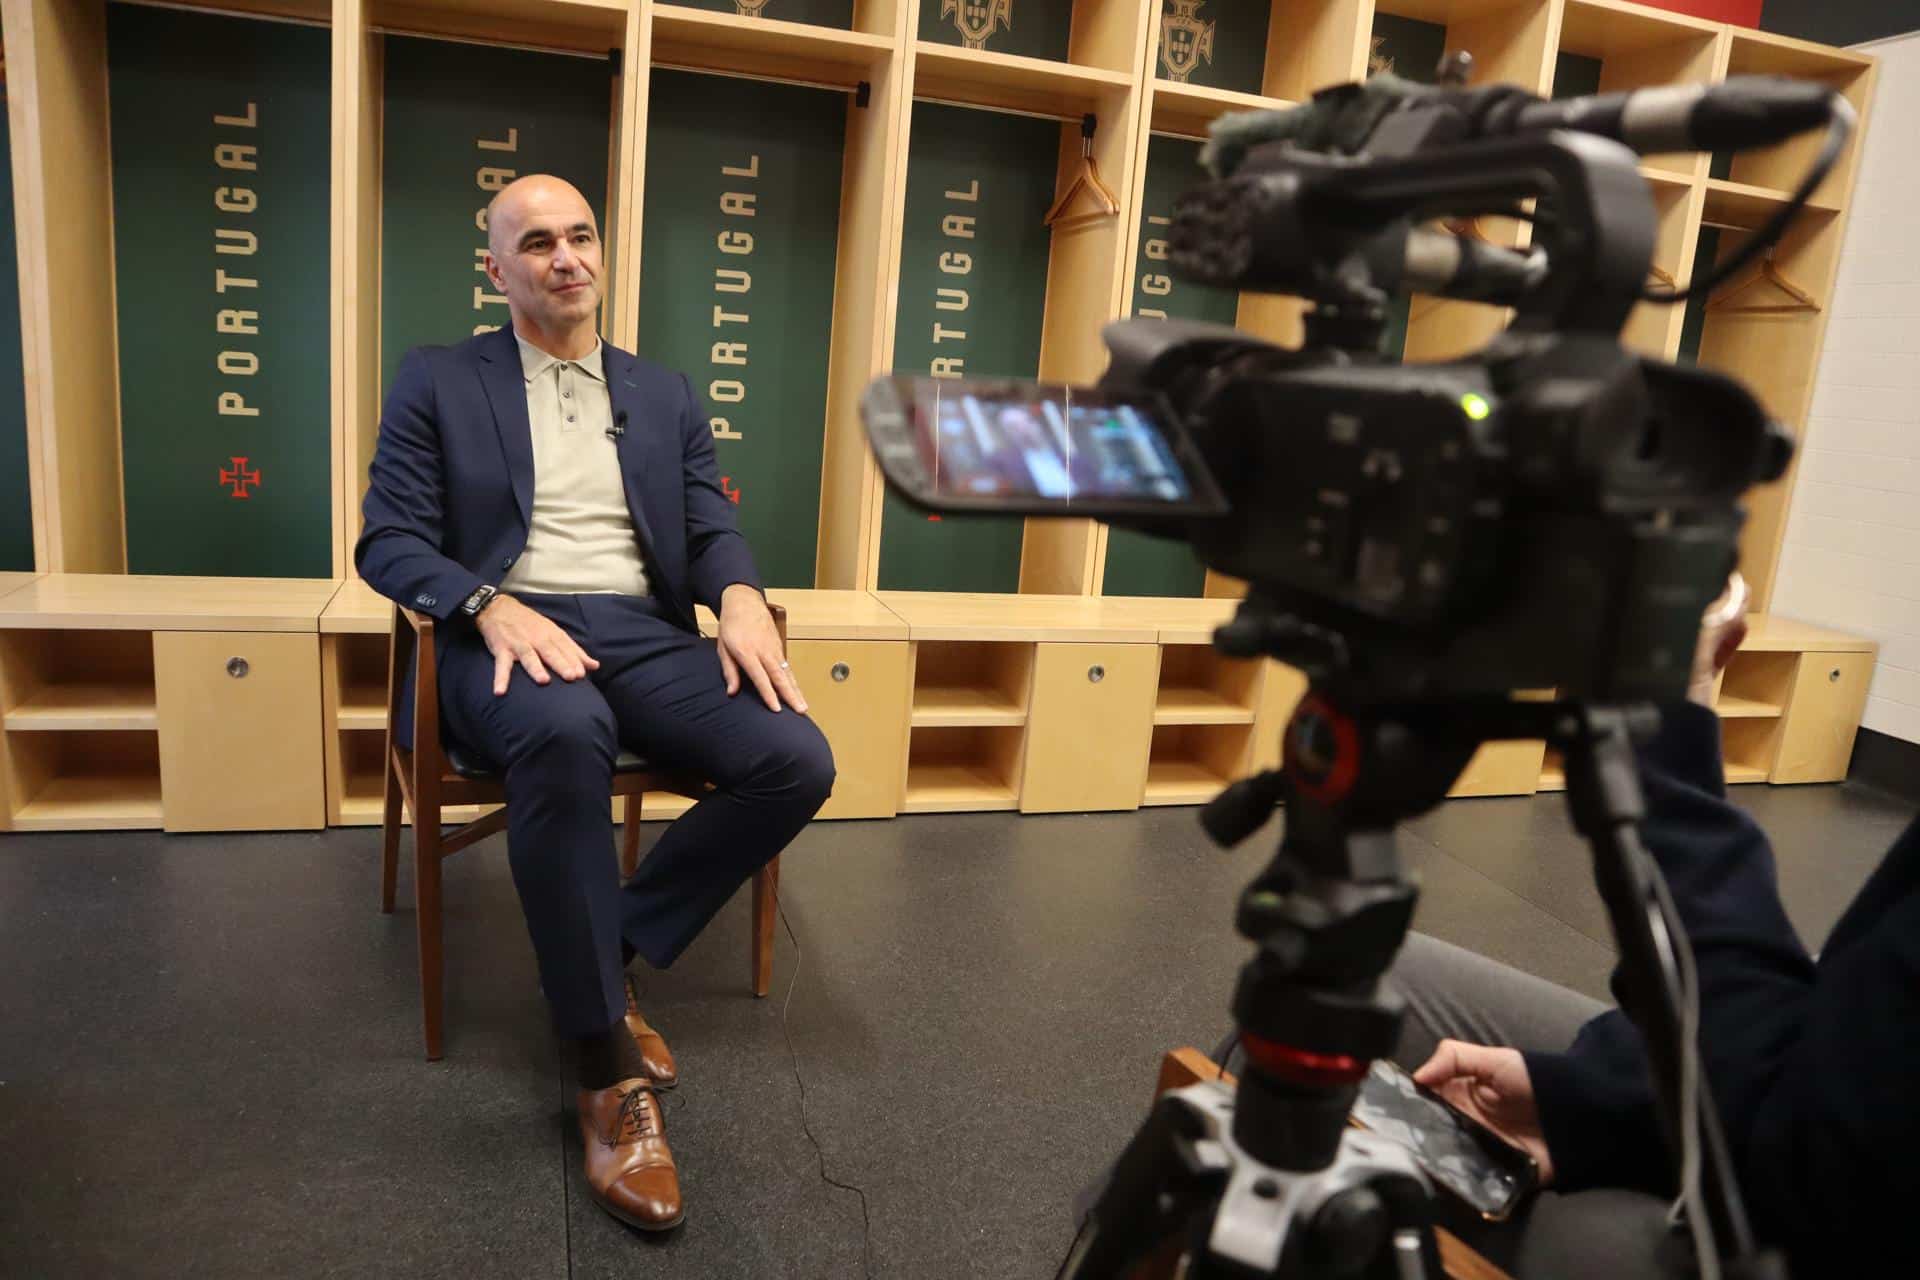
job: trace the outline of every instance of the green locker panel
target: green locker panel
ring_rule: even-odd
[[[852,29],[853,0],[758,0],[757,4],[744,0],[674,0],[688,7],[719,12],[846,29]]]
[[[1603,65],[1599,59],[1568,53],[1559,53],[1556,58],[1552,97],[1556,100],[1598,94]]]
[[[899,372],[959,377],[1036,377],[1052,234],[1042,221],[1053,200],[1061,128],[1055,122],[921,102],[913,107],[893,366]],[[907,507],[888,492],[883,517],[878,585],[883,589],[1017,592],[1024,523],[1013,517],[932,517]]]
[[[24,372],[9,130],[4,111],[0,109],[0,571],[32,571],[36,567],[34,559],[24,393]],[[0,81],[0,108],[5,108],[4,83]]]
[[[108,54],[123,471],[129,570],[138,574],[328,577],[332,571],[331,317],[329,291],[330,39],[325,28],[118,4],[108,6]]]
[[[920,0],[918,39],[992,52],[1067,61],[1072,17],[1072,0],[1019,0],[1019,15],[1015,18],[1015,0]]]
[[[568,180],[583,193],[604,230],[613,101],[611,64],[606,59],[395,36],[386,38],[384,80],[381,337],[384,388],[407,350],[422,344],[452,344],[509,321],[505,298],[492,292],[480,256],[485,247],[484,209],[496,191],[519,176],[544,172]]]
[[[1161,0],[1157,76],[1161,79],[1253,93],[1261,92],[1271,10],[1267,0]]]
[[[843,149],[849,99],[841,92],[658,69],[651,76],[647,144],[639,350],[641,355],[687,374],[709,412],[722,479],[767,586],[811,587],[814,582]]]
[[[1166,240],[1174,202],[1179,193],[1205,176],[1198,163],[1200,143],[1182,138],[1154,136],[1149,140],[1139,241],[1135,255],[1131,313],[1134,317],[1197,320],[1232,325],[1239,305],[1237,292],[1194,284],[1176,277],[1166,269]],[[1200,596],[1204,589],[1205,568],[1186,545],[1117,528],[1110,531],[1102,589],[1103,594],[1122,596]]]

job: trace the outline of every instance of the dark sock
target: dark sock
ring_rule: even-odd
[[[624,1080],[634,1078],[646,1079],[646,1071],[638,1048],[623,1019],[601,1034],[573,1039],[573,1046],[577,1079],[581,1088],[592,1091],[608,1088]]]
[[[636,949],[623,938],[621,944],[621,965],[623,970],[630,968],[637,953]]]

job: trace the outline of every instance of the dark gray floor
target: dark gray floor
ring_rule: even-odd
[[[780,1023],[795,952],[781,937],[774,1000],[746,995],[746,900],[736,900],[672,972],[653,976],[646,1009],[674,1046],[685,1082],[668,1104],[668,1126],[691,1207],[685,1227],[662,1240],[628,1232],[585,1200],[568,1095],[500,843],[458,857],[447,876],[450,1039],[445,1063],[420,1059],[411,912],[377,914],[375,831],[243,837],[0,836],[0,1273],[9,1276],[859,1276],[863,1269],[859,1202],[820,1181]],[[1088,817],[958,816],[815,825],[790,850],[782,890],[803,961],[789,1019],[813,1125],[833,1175],[866,1188],[874,1277],[1049,1276],[1067,1241],[1067,1203],[1138,1123],[1164,1048],[1216,1039],[1244,945],[1230,934],[1232,900],[1271,844],[1220,854],[1203,840],[1190,809]],[[1457,801],[1411,825],[1405,843],[1425,882],[1417,927],[1602,996],[1611,952],[1586,860],[1555,798]],[[1775,836],[1790,914],[1812,944],[1822,939],[1910,810],[1862,787],[1738,790]]]

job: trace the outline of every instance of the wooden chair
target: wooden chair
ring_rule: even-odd
[[[413,816],[417,929],[426,1056],[430,1062],[442,1059],[444,1047],[442,860],[507,827],[504,779],[455,744],[441,740],[433,619],[396,606],[390,637],[388,696],[389,723],[383,816],[381,910],[390,915],[394,909],[403,803]],[[615,761],[610,797],[628,797],[620,857],[621,876],[631,876],[638,861],[642,793],[655,790],[697,799],[711,789],[705,780],[655,765],[623,751]],[[777,856],[754,875],[751,976],[754,995],[764,997],[770,989],[779,864]],[[400,677],[410,664],[415,674],[414,750],[399,747],[394,736],[400,721]],[[464,805],[499,806],[449,834],[442,829],[443,808]],[[787,638],[786,610],[770,605],[784,652]]]

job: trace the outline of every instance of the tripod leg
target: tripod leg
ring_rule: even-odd
[[[1184,1231],[1196,1213],[1212,1205],[1225,1185],[1229,1166],[1223,1161],[1203,1155],[1196,1144],[1205,1132],[1202,1118],[1183,1097],[1172,1094],[1162,1097],[1116,1163],[1110,1178],[1055,1280],[1093,1280],[1097,1277],[1134,1276],[1142,1263],[1164,1259],[1170,1266],[1180,1251]]]

